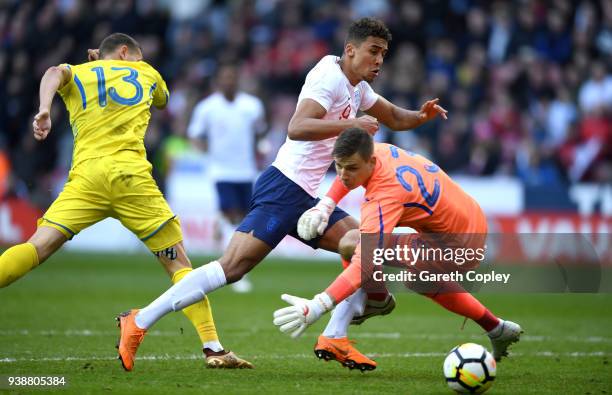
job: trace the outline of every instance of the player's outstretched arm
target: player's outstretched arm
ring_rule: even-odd
[[[327,120],[321,119],[328,113],[323,106],[313,99],[304,99],[300,101],[294,114],[288,125],[288,137],[293,140],[311,141],[322,140],[334,137],[338,135],[344,130],[351,127],[358,127],[364,129],[369,133],[373,135],[378,129],[378,121],[374,118],[368,115],[353,119]]]
[[[309,326],[315,322],[324,314],[329,311],[334,307],[334,302],[327,293],[323,292],[316,295],[310,300],[286,294],[281,295],[281,299],[291,306],[276,310],[273,315],[273,321],[274,325],[278,326],[281,332],[290,334],[291,337],[296,338],[300,336],[305,330]]]
[[[34,138],[40,141],[45,140],[51,129],[51,123],[50,110],[53,98],[56,92],[71,80],[71,72],[69,68],[64,66],[55,66],[49,68],[45,73],[41,81],[39,93],[40,101],[39,112],[34,116],[33,126]]]
[[[438,116],[447,119],[447,111],[439,105],[439,99],[437,98],[424,103],[419,111],[415,111],[407,110],[399,107],[380,96],[375,103],[366,113],[376,118],[381,122],[393,130],[402,130],[413,129]]]
[[[310,240],[324,234],[328,224],[329,218],[333,212],[336,206],[350,190],[340,181],[339,177],[336,177],[326,196],[322,199],[313,207],[304,212],[298,220],[297,230],[300,237],[305,240]]]

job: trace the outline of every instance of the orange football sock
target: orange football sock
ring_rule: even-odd
[[[460,293],[442,293],[433,295],[429,294],[424,295],[433,300],[446,309],[459,315],[472,319],[487,331],[489,331],[496,327],[499,323],[499,319],[492,314],[485,306],[472,295],[466,292]]]
[[[384,301],[388,297],[389,293],[384,286],[378,287],[376,288],[381,290],[379,291],[381,292],[371,292],[367,293],[367,299],[369,300],[380,301]],[[349,265],[350,265],[351,261],[341,258],[342,265],[345,270]]]
[[[330,296],[334,299],[335,303],[338,304],[356,291],[361,285],[361,265],[355,264],[350,264],[325,291]]]

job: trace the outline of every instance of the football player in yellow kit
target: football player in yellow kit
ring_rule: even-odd
[[[37,230],[27,242],[11,247],[0,256],[0,287],[7,286],[43,262],[66,242],[84,229],[108,217],[115,218],[138,237],[155,254],[175,284],[193,269],[184,249],[179,220],[171,210],[151,175],[152,166],[146,159],[144,137],[151,114],[150,107],[164,108],[168,102],[169,94],[165,81],[155,69],[144,61],[140,46],[132,37],[121,33],[113,33],[104,39],[97,50],[89,50],[89,62],[77,65],[62,64],[47,70],[40,83],[40,106],[33,123],[34,138],[42,142],[51,130],[50,107],[56,92],[60,94],[68,111],[74,138],[74,148],[71,170],[63,190],[39,221]],[[196,329],[201,339],[208,367],[227,368],[253,368],[250,363],[225,350],[219,342],[208,299],[204,299],[199,303],[183,310]],[[126,370],[133,369],[133,361],[122,361]]]

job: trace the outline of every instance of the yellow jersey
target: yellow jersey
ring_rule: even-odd
[[[144,135],[151,115],[149,106],[163,107],[168,103],[169,94],[165,81],[153,67],[143,61],[100,60],[77,65],[61,65],[70,68],[72,75],[71,81],[58,90],[69,112],[70,123],[74,137],[74,145],[72,167],[87,159],[103,157],[122,150],[138,151],[145,159]]]

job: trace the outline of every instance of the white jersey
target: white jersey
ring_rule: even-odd
[[[340,67],[339,62],[340,58],[332,55],[326,55],[318,63],[308,74],[299,96],[298,103],[304,99],[312,99],[319,103],[327,112],[322,119],[327,120],[354,119],[358,110],[365,111],[374,105],[378,97],[367,82],[361,81],[356,86],[352,86]],[[272,165],[279,169],[283,174],[300,186],[312,196],[316,198],[318,188],[325,174],[333,162],[332,154],[333,146],[337,137],[316,141],[295,141],[288,137],[280,149],[275,160]]]
[[[228,101],[222,93],[216,92],[201,101],[195,106],[188,129],[188,137],[193,138],[199,138],[205,135],[208,139],[208,149],[210,156],[210,175],[215,181],[234,182],[252,182],[257,172],[255,158],[255,135],[265,129],[264,118],[264,108],[262,102],[257,97],[241,92],[237,93],[233,101]]]

